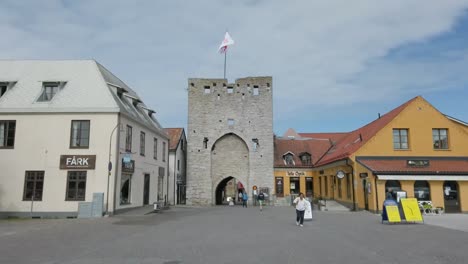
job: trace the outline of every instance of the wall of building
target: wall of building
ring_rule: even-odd
[[[13,149],[0,149],[0,212],[22,212],[26,213],[31,211],[31,201],[23,201],[23,193],[25,181],[25,171],[45,171],[42,201],[34,201],[33,206],[33,212],[53,213],[67,212],[72,215],[78,211],[78,201],[65,201],[68,170],[60,170],[60,155],[96,155],[96,164],[94,170],[87,170],[86,193],[86,201],[91,202],[93,193],[107,193],[109,147],[111,131],[117,125],[117,114],[86,114],[0,114],[0,120],[16,120],[15,144]],[[90,139],[89,148],[83,149],[70,149],[71,125],[71,120],[90,120]],[[112,140],[112,148],[111,152],[115,152],[116,138],[115,134]],[[113,187],[113,177],[110,177],[109,185]],[[110,196],[114,190],[110,188]],[[110,204],[110,209],[114,205]]]
[[[235,135],[243,141],[248,150],[248,173],[241,179],[245,188],[250,190],[253,185],[273,189],[271,178],[273,174],[273,122],[272,99],[272,77],[255,77],[251,78],[238,79],[234,84],[229,84],[223,79],[189,79],[188,83],[189,87],[188,124],[187,135],[188,139],[187,198],[187,204],[209,205],[214,204],[214,194],[219,177],[228,177],[233,175],[218,175],[215,180],[212,174],[212,152],[213,144],[227,134]],[[238,157],[241,159],[230,159],[231,164],[245,164],[245,157]],[[253,139],[257,139],[259,144],[255,150],[253,146]],[[234,124],[228,124],[228,119],[234,120]],[[258,95],[253,94],[258,86]],[[228,92],[228,87],[232,87],[232,93]],[[208,89],[209,93],[205,93],[205,88]]]
[[[149,205],[158,201],[159,167],[164,168],[162,193],[160,193],[160,197],[167,197],[168,192],[169,158],[168,145],[169,147],[168,138],[162,133],[157,133],[149,128],[128,118],[121,116],[120,120],[121,126],[120,125],[119,145],[120,145],[117,171],[116,186],[116,194],[115,198],[116,210],[119,210],[134,207],[143,206],[144,175],[149,173],[150,177],[149,189],[150,191],[149,198]],[[130,155],[131,160],[135,160],[135,169],[131,177],[131,193],[130,204],[121,204],[121,197],[120,193],[122,181],[122,160],[126,154],[125,148],[126,138],[126,131],[127,125],[132,126],[132,147]],[[145,134],[145,155],[140,155],[140,133],[142,130]],[[156,160],[154,157],[154,138],[158,138],[158,150]],[[163,150],[163,144],[165,141],[165,150]]]

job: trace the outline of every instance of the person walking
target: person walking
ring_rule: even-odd
[[[243,207],[247,208],[247,206],[248,196],[246,192],[244,191],[242,195]]]
[[[390,188],[389,188],[386,194],[386,200],[394,200],[393,194],[393,190]]]
[[[304,199],[304,195],[305,194],[301,193],[299,195],[293,202],[296,208],[296,225],[303,227],[304,218],[304,214],[306,207],[306,200]]]
[[[263,208],[262,208],[265,197],[264,193],[260,191],[259,196],[258,194],[257,199],[259,203],[260,207],[260,211],[262,211]]]

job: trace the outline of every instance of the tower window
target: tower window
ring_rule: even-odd
[[[258,86],[254,86],[253,91],[253,95],[259,95],[259,90]]]
[[[227,87],[227,93],[232,94],[233,92],[233,87]]]
[[[204,92],[205,94],[209,94],[211,91],[210,90],[210,86],[205,86],[204,88]]]
[[[229,126],[234,126],[235,122],[235,120],[233,119],[228,119],[228,121],[227,121]]]

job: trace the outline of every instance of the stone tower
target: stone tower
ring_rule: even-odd
[[[213,205],[219,203],[222,193],[220,187],[231,184],[234,177],[238,183],[240,181],[251,198],[253,185],[269,188],[271,193],[273,189],[273,136],[272,77],[250,77],[235,80],[235,83],[228,84],[226,79],[188,79],[188,128],[187,132],[188,140],[187,191],[187,203],[193,205]]]

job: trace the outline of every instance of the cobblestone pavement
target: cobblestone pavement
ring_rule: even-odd
[[[67,264],[84,263],[144,263],[163,264],[192,263],[196,264],[245,263],[396,263],[467,263],[468,255],[468,233],[427,224],[382,225],[378,216],[363,212],[314,212],[314,220],[301,227],[296,226],[294,207],[266,207],[262,213],[257,208],[227,207],[212,207],[210,208],[174,208],[157,214],[143,215],[134,215],[130,214],[98,219],[26,220],[0,221],[0,263],[10,264],[19,263],[63,263]]]

